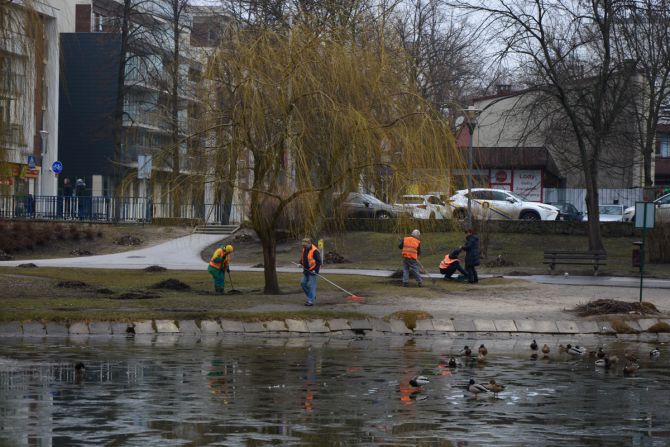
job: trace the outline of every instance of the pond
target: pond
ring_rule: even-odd
[[[520,338],[478,340],[446,337],[347,339],[231,337],[200,338],[164,336],[77,339],[3,338],[0,345],[0,445],[31,446],[128,445],[132,446],[271,445],[371,445],[506,446],[511,445],[592,446],[664,446],[670,444],[669,378],[670,352],[660,345],[661,357],[652,359],[648,353],[656,344],[621,342],[613,338],[562,339],[538,336],[537,342],[551,346],[549,357],[531,358],[530,339]],[[559,353],[559,344],[580,344],[593,351],[599,346],[621,358],[619,364],[607,370],[594,367],[595,358]],[[441,364],[465,345],[478,346],[484,342],[489,350],[485,363],[469,362],[450,369]],[[496,397],[488,395],[473,396],[464,389],[470,377],[483,384],[493,378],[507,388]],[[632,376],[623,376],[622,367],[627,349],[639,355],[640,370]],[[419,373],[431,380],[419,390],[409,386],[408,381]],[[83,370],[74,367],[81,361]]]

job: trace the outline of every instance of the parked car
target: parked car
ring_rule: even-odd
[[[342,203],[344,216],[348,218],[371,218],[386,219],[398,216],[392,206],[369,194],[357,193],[350,193],[347,197],[346,201]]]
[[[654,200],[655,208],[655,217],[656,223],[666,222],[670,222],[670,194],[666,194]],[[631,206],[624,210],[623,219],[624,222],[634,222],[635,218],[635,207]]]
[[[568,202],[553,202],[548,204],[554,206],[559,209],[559,214],[556,220],[569,221],[583,221],[583,213],[577,210],[577,208],[572,204]]]
[[[473,217],[480,219],[501,219],[546,220],[556,220],[560,210],[555,206],[539,203],[526,201],[523,197],[506,190],[479,188],[472,188],[471,193],[471,204]],[[455,218],[465,218],[467,214],[468,190],[459,190],[451,199],[452,213]]]
[[[623,222],[624,209],[623,205],[599,205],[599,222]],[[588,222],[588,213],[584,213],[583,220]]]
[[[437,195],[404,195],[399,198],[397,202],[393,204],[394,208],[401,212],[406,212],[416,219],[446,219],[450,217],[450,209]]]

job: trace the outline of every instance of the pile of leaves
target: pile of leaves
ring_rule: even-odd
[[[134,246],[141,245],[143,241],[139,238],[135,236],[129,235],[125,235],[115,240],[114,241],[115,244],[123,246]]]
[[[572,310],[579,316],[585,316],[611,314],[627,314],[631,313],[644,314],[658,314],[660,313],[654,304],[647,302],[627,302],[610,299],[600,299],[579,305]]]
[[[81,281],[72,280],[74,281],[62,281],[56,284],[56,287],[63,288],[87,288],[90,286],[86,283]]]
[[[71,251],[70,250],[70,255],[75,256],[89,256],[93,255],[93,253],[87,250],[81,249],[82,248],[77,248]]]
[[[162,272],[167,270],[167,268],[157,265],[154,265],[147,267],[143,270],[146,272]]]
[[[153,285],[149,288],[156,289],[179,290],[189,290],[192,288],[188,285],[179,280],[170,278]]]
[[[499,254],[494,260],[488,261],[485,264],[486,267],[504,267],[513,266],[516,264],[512,262],[505,259],[504,258],[502,254]]]
[[[335,264],[346,263],[350,262],[341,255],[333,251],[329,251],[325,256],[324,258],[324,262],[330,264]]]
[[[162,296],[155,292],[150,291],[138,290],[131,290],[116,297],[112,297],[115,299],[125,300],[134,299],[148,299],[159,298]]]

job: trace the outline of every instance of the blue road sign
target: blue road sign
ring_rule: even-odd
[[[36,161],[34,156],[32,155],[28,155],[27,160],[27,164],[29,169],[35,169],[36,165]]]
[[[59,174],[62,172],[63,166],[61,162],[59,161],[54,161],[52,165],[52,170],[55,174]]]

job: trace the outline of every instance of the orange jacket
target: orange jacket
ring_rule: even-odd
[[[219,270],[225,269],[228,267],[230,260],[227,253],[221,248],[217,248],[209,261],[209,265]]]
[[[417,259],[420,251],[420,241],[412,236],[408,236],[403,239],[402,250],[402,257],[410,259]]]
[[[441,269],[445,269],[451,264],[456,262],[460,262],[458,257],[452,259],[448,253],[440,263],[439,268]]]

